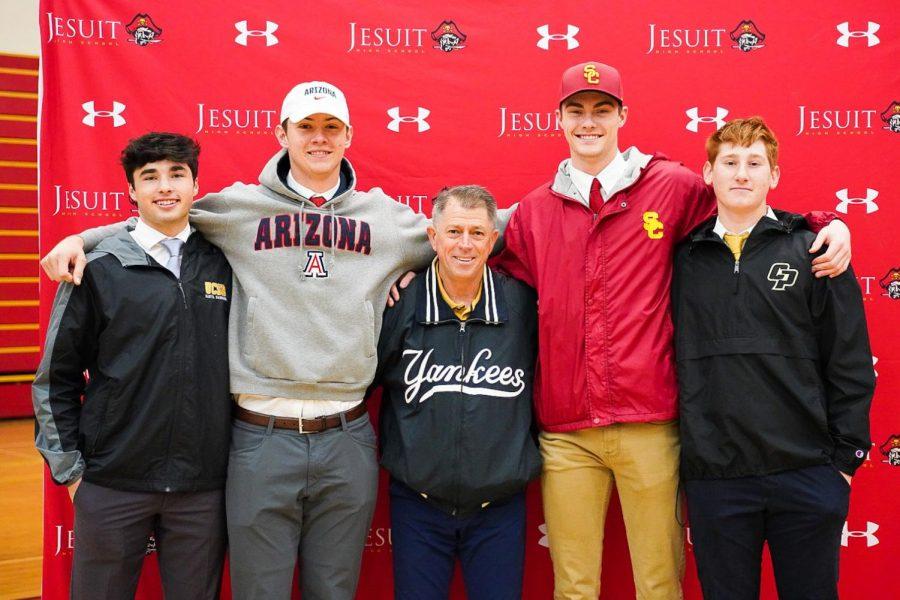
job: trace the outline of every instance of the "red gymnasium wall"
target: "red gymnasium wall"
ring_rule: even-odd
[[[237,180],[254,183],[263,164],[278,147],[272,135],[283,95],[297,82],[322,78],[346,92],[356,134],[349,154],[364,190],[377,185],[413,209],[430,213],[430,199],[445,185],[476,182],[487,186],[505,207],[548,179],[568,150],[553,116],[561,71],[585,59],[607,62],[621,69],[630,118],[620,134],[621,145],[662,152],[697,170],[703,164],[703,141],[725,119],[759,114],[765,117],[781,138],[782,183],[770,198],[774,206],[801,212],[813,209],[836,211],[853,229],[854,265],[864,296],[879,381],[872,412],[873,447],[857,477],[843,541],[841,589],[844,599],[896,598],[894,557],[900,552],[900,345],[895,341],[900,324],[900,254],[893,225],[900,221],[895,153],[900,145],[899,62],[896,9],[885,0],[857,4],[828,0],[754,4],[752,9],[716,2],[673,3],[654,0],[588,5],[583,2],[414,2],[352,3],[327,0],[290,5],[274,1],[140,3],[111,0],[42,0],[40,10],[43,73],[40,124],[40,241],[42,254],[68,233],[127,217],[132,213],[117,155],[128,139],[153,129],[196,135],[202,146],[200,192],[215,191]],[[69,502],[63,489],[46,485],[44,597],[65,598],[74,538]],[[383,493],[366,547],[360,599],[386,599],[392,597],[390,527]],[[537,485],[530,492],[526,598],[550,598],[552,578]],[[613,505],[603,569],[604,599],[634,597],[619,508]],[[160,597],[153,560],[149,559],[141,598]],[[56,286],[41,279],[41,323],[45,327]],[[699,598],[694,566],[688,562],[686,586],[688,598]],[[733,39],[748,31],[758,44],[741,50]],[[442,33],[454,34],[455,45],[439,47]],[[775,598],[770,574],[766,575],[765,598]]]

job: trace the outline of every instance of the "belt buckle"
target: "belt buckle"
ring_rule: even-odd
[[[308,435],[321,432],[325,430],[327,421],[327,415],[322,415],[322,416],[306,419],[312,422],[318,421],[322,421],[322,428],[318,430],[305,430],[303,426],[303,418],[298,419],[299,423],[299,433]]]

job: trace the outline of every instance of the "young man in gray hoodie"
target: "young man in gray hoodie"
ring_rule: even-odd
[[[366,193],[355,189],[356,175],[344,155],[353,135],[344,94],[332,84],[314,81],[299,84],[285,96],[275,135],[282,147],[263,168],[257,186],[238,183],[197,201],[190,213],[191,224],[225,253],[235,273],[229,327],[230,390],[237,401],[226,488],[231,579],[235,598],[288,598],[299,549],[303,599],[352,599],[355,593],[364,543],[374,508],[377,488],[376,442],[363,399],[377,366],[376,347],[384,306],[392,283],[404,272],[426,266],[433,254],[426,235],[426,219],[375,188]],[[51,278],[80,282],[84,249],[126,226],[122,222],[66,238],[42,262]]]

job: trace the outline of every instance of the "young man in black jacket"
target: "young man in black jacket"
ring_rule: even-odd
[[[384,385],[381,421],[382,464],[391,474],[391,506],[395,593],[399,600],[446,600],[455,562],[459,556],[469,599],[518,600],[522,593],[525,532],[525,485],[540,473],[540,455],[532,432],[532,383],[536,349],[536,308],[534,292],[522,283],[490,270],[485,263],[497,238],[495,200],[480,186],[460,186],[442,191],[434,202],[433,223],[427,230],[437,257],[423,276],[416,277],[396,305],[385,312],[378,348],[379,365],[376,382]]]
[[[231,269],[222,252],[189,227],[187,214],[196,194],[199,146],[191,139],[177,134],[151,133],[132,140],[120,155],[132,198],[139,210],[137,226],[106,239],[89,254],[82,285],[60,284],[54,303],[43,357],[33,385],[33,399],[38,428],[36,443],[58,484],[67,485],[74,504],[76,540],[72,576],[72,598],[133,598],[150,534],[155,537],[163,587],[168,598],[218,599],[225,539],[223,495],[231,426],[228,380],[227,327],[231,289]]]
[[[851,477],[864,460],[870,446],[868,414],[875,383],[861,293],[852,269],[837,277],[816,279],[807,268],[808,248],[814,237],[800,216],[772,209],[766,203],[768,191],[778,184],[776,137],[759,117],[731,121],[708,139],[704,179],[715,188],[719,214],[701,225],[676,252],[673,297],[678,381],[680,390],[681,470],[685,482],[694,550],[705,599],[758,599],[762,546],[768,542],[781,599],[836,599],[841,530],[848,510]]]

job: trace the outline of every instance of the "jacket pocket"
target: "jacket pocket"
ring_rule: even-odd
[[[96,430],[90,438],[86,448],[86,456],[92,456],[102,448],[109,431],[111,423],[115,420],[113,414],[118,403],[118,383],[110,380],[92,400],[99,403],[99,416]]]

